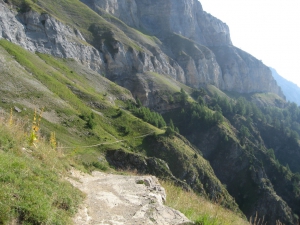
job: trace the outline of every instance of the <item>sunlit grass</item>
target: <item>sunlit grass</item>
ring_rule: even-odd
[[[191,191],[191,192],[185,191],[169,182],[161,181],[162,186],[165,188],[167,195],[167,199],[166,203],[167,205],[180,211],[197,224],[200,225],[250,225],[241,215],[224,208],[217,203],[212,203],[204,198]]]
[[[71,224],[71,218],[77,210],[78,204],[83,200],[83,194],[64,179],[72,162],[67,159],[63,153],[52,148],[47,140],[39,139],[35,146],[30,146],[28,142],[29,134],[27,131],[28,122],[20,119],[10,118],[1,113],[0,118],[0,220],[0,224],[9,224],[13,221],[18,224]]]

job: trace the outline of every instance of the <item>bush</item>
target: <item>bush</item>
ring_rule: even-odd
[[[137,107],[137,106],[131,103],[128,103],[128,108],[133,114],[139,118],[140,118],[146,122],[147,122],[159,128],[165,127],[166,125],[166,123],[162,116],[159,113],[151,111],[149,108],[141,106],[142,107]]]

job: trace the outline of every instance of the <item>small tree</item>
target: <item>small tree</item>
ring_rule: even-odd
[[[137,101],[137,106],[140,107],[142,106],[142,104],[139,98],[138,97],[136,103]]]
[[[169,126],[173,131],[174,129],[174,125],[172,119],[170,119]]]
[[[167,136],[173,136],[175,132],[175,129],[172,119],[170,119],[169,125],[166,130],[166,132],[165,132]]]
[[[242,126],[240,132],[242,140],[243,139],[245,139],[250,136],[250,133],[248,128],[243,125]]]
[[[183,89],[184,88],[181,88],[180,93],[181,102],[184,104],[186,103],[188,99],[188,95],[187,94]]]

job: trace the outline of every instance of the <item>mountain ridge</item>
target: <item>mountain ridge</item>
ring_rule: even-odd
[[[294,83],[290,81],[287,80],[278,74],[278,73],[274,68],[270,68],[273,76],[276,81],[281,88],[283,92],[286,97],[286,101],[287,100],[291,102],[295,102],[299,107],[300,103],[300,87]]]

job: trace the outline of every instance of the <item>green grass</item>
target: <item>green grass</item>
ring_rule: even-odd
[[[229,97],[222,91],[213,85],[208,85],[207,84],[206,89],[210,95],[214,96],[218,96],[222,98],[226,98],[229,99]]]
[[[36,55],[30,54],[24,49],[5,40],[1,38],[0,45],[11,55],[23,66],[30,72],[43,84],[48,87],[48,89],[58,96],[62,99],[70,103],[76,110],[81,111],[85,110],[82,102],[76,97],[74,93],[72,93],[70,89],[66,88],[66,82],[67,82],[65,78],[61,76],[61,74],[54,70],[49,67],[40,61]]]
[[[170,76],[166,75],[162,75],[154,72],[147,72],[144,74],[137,74],[139,80],[143,80],[147,82],[147,83],[151,83],[153,85],[152,89],[157,90],[154,94],[158,94],[158,97],[162,99],[166,104],[170,103],[170,98],[171,96],[176,97],[175,95],[180,93],[181,88],[187,93],[192,93],[192,88],[189,87],[184,84],[180,83],[180,82],[175,80]],[[192,101],[192,97],[191,99],[189,96],[188,101]]]
[[[63,147],[67,147],[66,154],[77,155],[84,163],[89,164],[102,155],[107,148],[113,149],[126,148],[134,149],[142,143],[143,138],[136,138],[136,137],[155,132],[161,133],[162,131],[148,124],[137,118],[127,111],[121,110],[123,112],[121,116],[116,116],[120,111],[119,107],[108,101],[102,89],[110,96],[114,98],[117,96],[131,96],[128,90],[124,89],[102,77],[95,77],[91,79],[96,81],[97,85],[90,85],[90,81],[89,77],[83,74],[79,74],[67,65],[76,63],[69,60],[57,59],[48,55],[31,53],[11,43],[4,40],[0,40],[0,45],[22,66],[26,69],[25,73],[27,78],[30,82],[21,84],[24,90],[21,96],[13,98],[17,103],[4,103],[0,102],[0,106],[8,111],[15,106],[17,106],[22,109],[26,107],[20,115],[31,119],[34,108],[41,108],[45,107],[45,118],[43,118],[41,123],[43,136],[49,136],[52,131],[56,132],[57,139]],[[84,115],[90,115],[93,111],[94,115],[94,125],[92,129],[88,128],[85,121],[79,116]],[[49,92],[33,91],[36,87],[30,83],[35,80],[35,85],[39,85],[39,81]],[[57,118],[58,122],[54,123],[47,119],[47,115],[51,112]],[[13,84],[17,82],[17,79],[11,79],[15,76],[13,71],[9,71],[12,76],[0,75],[6,77]],[[90,102],[94,102],[102,106],[102,108],[94,108],[92,112]],[[32,107],[28,108],[22,104],[24,98],[29,102]],[[122,106],[124,102],[117,100],[115,104]],[[94,146],[101,143],[107,143],[104,145]],[[129,131],[124,134],[124,129]],[[122,142],[116,142],[119,140],[125,140]],[[80,146],[92,146],[89,148]],[[2,92],[3,98],[6,94]],[[96,90],[97,86],[101,89]],[[100,86],[103,82],[105,85]],[[27,77],[26,70],[29,75]]]
[[[6,119],[0,121],[0,187],[0,224],[9,224],[13,221],[23,224],[71,224],[71,218],[75,213],[79,204],[83,198],[83,194],[63,178],[67,173],[70,163],[64,155],[54,150],[46,143],[42,141],[38,143],[36,148],[28,146],[27,133],[23,131],[23,124],[14,120],[12,125],[8,124]]]
[[[198,195],[191,191],[187,192],[169,182],[161,181],[162,185],[165,189],[167,194],[167,199],[166,204],[180,211],[187,216],[190,220],[194,221],[196,225],[248,225],[249,223],[242,216],[222,207],[219,203],[212,203],[204,198]]]
[[[31,10],[32,10],[36,11],[40,13],[44,12],[39,6],[35,4],[38,1],[36,0],[10,0],[10,2],[11,2],[16,6],[18,11],[21,12],[27,12]]]
[[[157,46],[162,44],[161,43],[161,42],[157,37],[148,35],[144,33],[139,30],[134,29],[125,24],[124,22],[113,16],[112,15],[105,12],[105,13],[103,16],[103,18],[107,20],[108,22],[112,23],[118,27],[121,30],[130,38],[138,42],[142,43],[143,46],[147,46],[147,45],[159,47]]]
[[[213,170],[210,165],[209,162],[202,157],[200,152],[193,147],[185,138],[177,134],[172,137],[169,137],[165,135],[160,135],[150,136],[144,139],[143,145],[141,147],[141,151],[146,151],[147,156],[156,157],[164,160],[168,165],[174,176],[183,179],[190,180],[190,184],[193,190],[214,201],[219,199],[223,199],[221,203],[223,206],[233,210],[238,210],[238,207],[233,198],[228,193],[226,189],[216,177]],[[218,190],[216,194],[211,195],[211,190]],[[193,179],[188,175],[193,173]]]

